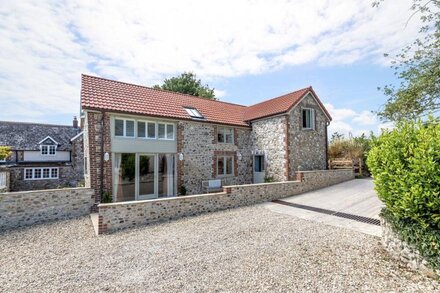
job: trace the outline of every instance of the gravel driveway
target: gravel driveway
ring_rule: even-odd
[[[437,282],[400,268],[397,263],[388,259],[381,249],[378,238],[353,231],[275,213],[260,207],[254,206],[199,216],[99,237],[95,236],[89,217],[50,224],[0,234],[0,292],[59,291],[156,291],[174,292],[179,291],[289,291],[304,292],[367,291],[432,292],[439,288]]]

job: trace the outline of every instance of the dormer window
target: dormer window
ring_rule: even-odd
[[[53,156],[56,155],[56,146],[54,145],[41,145],[41,155],[49,155]]]
[[[184,108],[188,114],[191,118],[200,119],[204,119],[204,116],[196,109],[192,107],[184,107]]]
[[[41,153],[41,155],[46,156],[55,156],[58,143],[52,138],[49,136],[46,137],[46,138],[39,142]]]

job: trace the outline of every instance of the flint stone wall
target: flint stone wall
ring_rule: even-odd
[[[182,129],[181,141],[177,141],[180,146],[179,152],[184,153],[184,158],[180,172],[180,184],[186,187],[187,194],[198,194],[202,193],[202,181],[212,179],[222,179],[229,184],[243,184],[252,182],[252,156],[247,147],[250,140],[250,129],[240,128],[234,128],[234,143],[218,143],[216,138],[217,134],[217,127],[222,127],[216,125],[205,123],[180,121],[178,127]],[[234,176],[222,176],[215,175],[216,161],[216,154],[218,152],[233,156],[234,160]],[[241,157],[237,156],[239,152]]]
[[[87,188],[66,188],[64,189],[56,189],[32,191],[0,193],[0,231],[8,229],[51,221],[71,218],[86,215],[90,213],[90,209],[93,203],[92,195],[94,190]]]
[[[414,271],[417,271],[427,276],[435,278],[436,277],[440,277],[440,271],[436,271],[430,267],[426,260],[420,254],[417,249],[413,246],[400,239],[397,233],[393,231],[392,225],[387,222],[386,218],[381,217],[382,238],[381,241],[382,244],[385,249],[393,259],[403,262],[409,268]]]
[[[325,171],[313,171],[301,173],[298,181],[293,181],[242,185],[228,186],[224,188],[224,192],[208,194],[187,196],[150,200],[103,204],[99,204],[99,219],[98,234],[113,232],[120,229],[135,227],[152,223],[159,221],[170,220],[193,215],[260,203],[282,198],[298,194],[353,179],[354,175],[352,170],[327,170]]]

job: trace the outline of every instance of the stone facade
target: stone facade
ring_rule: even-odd
[[[63,189],[58,189],[31,191],[17,192],[0,193],[0,231],[2,230],[62,219],[66,219],[86,215],[90,213],[90,209],[93,203],[92,198],[93,190],[85,188],[67,188]]]
[[[411,245],[400,239],[397,233],[393,231],[392,225],[386,221],[383,217],[381,217],[382,237],[381,241],[383,246],[385,249],[393,259],[403,262],[409,268],[413,270],[421,273],[430,277],[440,277],[440,271],[436,271],[432,269],[424,258],[420,254],[416,248]]]
[[[179,187],[184,185],[189,194],[197,194],[202,193],[202,181],[217,178],[221,178],[228,184],[243,184],[252,182],[252,157],[250,152],[247,147],[250,140],[251,129],[243,128],[234,128],[234,143],[219,143],[217,140],[217,129],[219,126],[212,124],[195,122],[182,121],[178,123],[178,153],[184,153],[184,160],[179,163],[178,167],[179,177],[178,182]],[[234,174],[231,176],[221,177],[216,174],[216,156],[226,155],[234,157]]]
[[[327,163],[327,119],[324,113],[314,98],[309,94],[296,106],[292,110],[288,117],[289,131],[289,145],[288,149],[289,157],[289,171],[291,179],[295,177],[295,173],[299,170],[322,170],[326,169]],[[315,110],[315,130],[308,130],[302,129],[302,108],[310,108]]]
[[[72,142],[71,158],[71,162],[65,163],[59,163],[45,162],[36,164],[34,163],[22,163],[18,165],[9,166],[7,170],[10,170],[10,191],[23,191],[47,189],[55,189],[65,187],[76,187],[84,182],[84,163],[83,140],[83,136],[81,135]],[[58,167],[58,179],[25,180],[24,177],[26,168],[32,168],[35,167]]]
[[[198,195],[131,202],[125,202],[99,205],[99,210],[98,233],[101,234],[115,231],[120,229],[134,227],[149,224],[155,222],[173,219],[232,208],[260,203],[294,195],[307,191],[316,189],[349,180],[354,178],[353,170],[333,170],[329,171],[323,171],[300,173],[298,177],[301,180],[295,181],[228,186],[224,188],[224,192]]]
[[[284,116],[280,116],[276,117],[273,117],[262,120],[256,121],[252,123],[252,143],[251,148],[253,152],[264,152],[266,164],[265,165],[266,177],[270,177],[277,182],[287,181],[288,180],[286,172],[286,156],[287,152],[286,145],[286,125]]]

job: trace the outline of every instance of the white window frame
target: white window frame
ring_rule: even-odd
[[[307,130],[315,130],[315,110],[312,108],[302,108],[301,113],[301,123],[302,129]],[[310,111],[310,127],[304,127],[304,111]]]
[[[158,137],[158,123],[154,121],[144,120],[136,120],[136,128],[138,128],[138,122],[145,123],[145,137],[142,137],[138,136],[138,129],[136,129],[136,138],[142,139],[153,140],[157,139]],[[153,137],[148,137],[148,124],[154,124],[155,134],[154,132],[155,136]]]
[[[176,128],[174,123],[160,122],[158,122],[156,128],[157,132],[156,130],[157,135],[156,136],[158,140],[174,140],[175,138],[175,134]],[[165,126],[165,136],[164,138],[160,138],[159,135],[159,125],[161,124]],[[173,130],[172,134],[172,138],[168,138],[168,134],[167,130],[168,126],[172,126]]]
[[[191,118],[200,119],[204,119],[204,117],[200,112],[198,109],[190,107],[184,107],[184,108],[188,114]]]
[[[25,168],[24,171],[24,180],[48,180],[59,179],[59,168],[57,167],[40,167],[36,168]],[[44,178],[43,176],[44,172],[43,169],[49,169],[49,177]],[[52,176],[52,170],[55,169],[57,170],[57,176],[55,177]],[[36,178],[35,176],[36,170],[39,170],[40,172],[40,177]],[[27,178],[27,171],[30,170],[31,170],[31,178]]]
[[[56,150],[56,145],[40,145],[40,154],[43,156],[56,156],[57,148]],[[46,147],[46,153],[43,152],[43,151]],[[51,149],[53,150],[53,154],[51,154]]]
[[[235,164],[234,160],[234,156],[230,155],[221,155],[216,157],[216,167],[217,177],[228,177],[235,176],[234,173],[234,164]],[[227,171],[226,164],[226,158],[231,158],[232,164],[231,174],[227,174],[226,171]],[[223,158],[224,164],[224,170],[223,174],[219,174],[219,165],[218,167],[219,159],[222,158]]]
[[[135,119],[121,118],[115,118],[113,128],[115,138],[116,137],[130,138],[130,139],[138,137],[137,136],[137,122]],[[122,120],[123,122],[123,135],[116,135],[116,120]],[[127,136],[127,121],[132,121],[134,125],[132,126],[134,127],[133,136]]]
[[[218,143],[227,144],[234,144],[234,128],[230,127],[217,127],[217,141]],[[218,136],[219,133],[223,133],[224,141],[226,137],[225,133],[227,129],[231,131],[231,142],[222,141],[224,142],[219,141]]]

